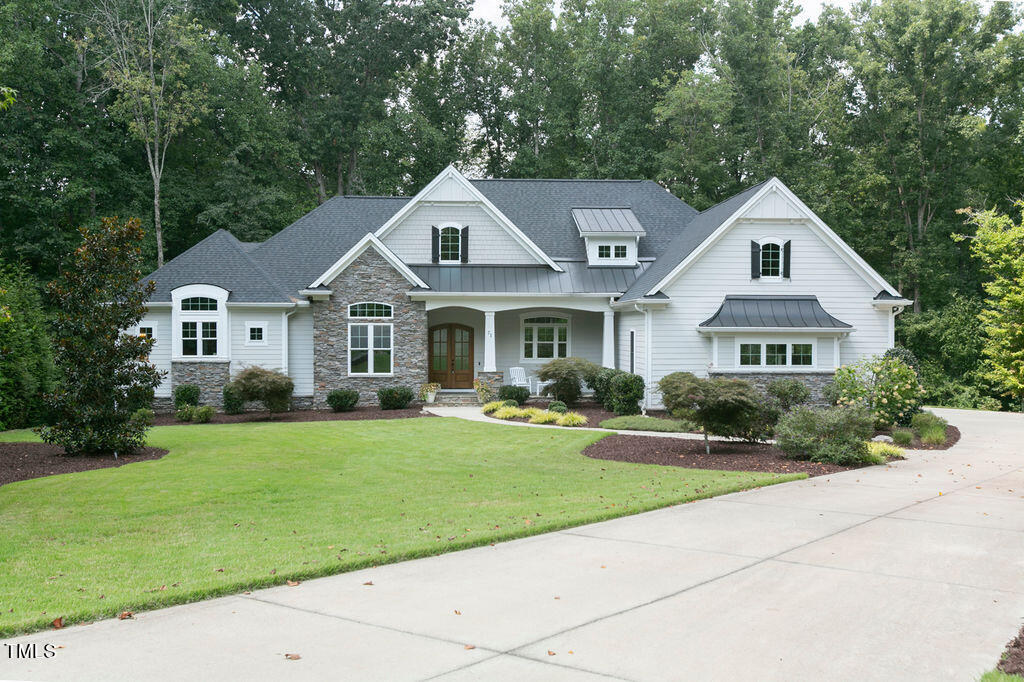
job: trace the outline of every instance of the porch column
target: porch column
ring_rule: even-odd
[[[614,368],[615,364],[614,331],[614,311],[609,310],[604,312],[603,336],[602,353],[602,365],[607,368]]]
[[[483,372],[496,372],[495,329],[495,311],[485,311],[485,330],[484,361]]]

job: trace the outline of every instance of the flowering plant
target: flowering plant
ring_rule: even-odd
[[[924,392],[916,373],[905,361],[894,357],[874,356],[854,364],[842,367],[836,371],[833,383],[826,390],[827,396],[837,405],[861,405],[869,410],[877,428],[886,428],[896,424],[907,424],[912,416],[919,411]]]

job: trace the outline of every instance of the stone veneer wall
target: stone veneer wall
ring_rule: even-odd
[[[780,379],[795,379],[805,384],[811,392],[810,404],[821,406],[829,404],[823,393],[825,386],[832,382],[834,376],[834,372],[794,373],[734,373],[720,372],[710,372],[711,377],[737,378],[745,380],[751,383],[759,390],[764,392],[770,382]]]
[[[199,386],[200,392],[200,405],[222,406],[223,398],[222,391],[223,387],[230,379],[229,362],[210,362],[171,362],[171,381],[172,389],[181,384],[195,384]]]
[[[314,407],[319,408],[326,406],[326,396],[332,389],[345,388],[358,390],[361,404],[377,404],[376,391],[383,387],[406,385],[416,391],[428,380],[427,342],[428,338],[426,303],[410,301],[407,294],[412,285],[371,246],[326,286],[333,292],[329,300],[312,302],[314,361]],[[378,302],[393,305],[393,319],[380,321],[393,323],[393,376],[382,377],[348,376],[348,305],[359,302]]]

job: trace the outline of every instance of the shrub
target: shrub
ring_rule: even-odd
[[[922,432],[930,428],[938,428],[944,431],[949,422],[933,413],[925,411],[914,415],[910,422],[912,429],[920,434]]]
[[[528,400],[530,396],[530,391],[527,387],[508,385],[502,385],[498,391],[498,398],[502,400],[513,400],[519,405],[525,404]]]
[[[138,408],[133,412],[132,419],[134,422],[145,427],[149,427],[152,426],[155,420],[155,414],[153,410],[149,408]]]
[[[812,408],[800,406],[780,418],[776,434],[777,445],[789,458],[846,465],[861,463],[867,461],[868,451],[867,439],[872,435],[872,418],[869,412],[861,406],[820,408]]]
[[[415,394],[412,388],[405,386],[398,386],[379,389],[377,392],[378,401],[382,410],[393,410],[406,408],[414,398]]]
[[[895,346],[885,351],[882,357],[885,359],[893,359],[900,360],[909,367],[920,377],[921,373],[921,364],[915,354],[910,350],[902,346]]]
[[[520,408],[520,416],[524,418],[531,419],[537,415],[545,411],[539,408],[535,407],[526,407],[524,408]]]
[[[884,428],[895,424],[906,425],[919,409],[924,391],[914,370],[900,359],[875,356],[837,370],[833,381],[826,390],[826,395],[837,405],[861,405],[869,410],[877,428]]]
[[[491,416],[497,419],[507,420],[509,419],[520,418],[526,416],[523,409],[516,406],[511,406],[505,405],[493,412]]]
[[[701,379],[688,372],[678,372],[667,375],[659,382],[664,404],[672,416],[678,419],[691,421],[699,425],[704,433],[706,453],[710,454],[709,434],[730,437],[735,437],[755,431],[754,425],[761,417],[759,410],[762,398],[748,382],[736,379]]]
[[[877,464],[883,463],[891,459],[903,459],[903,450],[895,445],[891,443],[875,441],[869,441],[868,446],[869,454],[880,459],[882,461],[872,461],[872,463]]]
[[[776,407],[782,412],[787,412],[799,405],[807,403],[811,396],[810,389],[802,382],[796,379],[779,379],[771,381],[766,388],[767,395],[774,400]]]
[[[486,403],[492,401],[498,393],[489,380],[479,378],[474,380],[473,387],[476,392],[481,403]]]
[[[567,405],[563,402],[555,400],[549,404],[547,409],[552,412],[561,414],[565,414],[568,410]]]
[[[222,388],[222,401],[223,411],[227,414],[241,414],[245,408],[245,401],[241,396],[236,387],[230,381]]]
[[[574,364],[579,372],[581,379],[591,390],[596,392],[595,384],[597,381],[597,377],[600,372],[605,369],[602,365],[595,363],[583,358],[575,357],[567,359]]]
[[[209,405],[202,406],[193,408],[193,421],[200,423],[209,423],[215,413],[214,407]]]
[[[327,404],[336,412],[350,411],[354,409],[358,403],[359,397],[358,391],[351,389],[334,389],[328,393],[326,400]]]
[[[529,423],[536,424],[549,424],[556,423],[560,418],[562,414],[546,410],[542,410],[535,414],[529,419]]]
[[[557,420],[557,425],[565,427],[577,427],[584,426],[588,423],[588,419],[584,416],[576,412],[569,412],[560,415]]]
[[[6,429],[37,425],[45,420],[44,397],[53,387],[54,373],[53,354],[42,300],[36,283],[26,268],[19,266],[0,265],[0,421]]]
[[[909,429],[903,428],[899,428],[893,430],[891,435],[895,444],[905,447],[911,445],[914,439],[914,432]]]
[[[586,379],[588,384],[594,392],[594,398],[596,402],[603,405],[611,411],[611,408],[608,404],[608,400],[611,382],[614,378],[620,374],[626,373],[618,369],[601,367],[595,372],[591,378]]]
[[[586,367],[578,358],[565,358],[551,360],[542,366],[537,374],[539,380],[553,382],[543,388],[543,394],[552,396],[556,399],[567,404],[573,404],[577,402],[581,394],[583,381],[581,367]]]
[[[196,406],[188,405],[184,405],[175,411],[175,418],[179,421],[190,422],[194,419],[195,415]]]
[[[519,402],[515,400],[511,399],[499,401],[502,405],[513,407],[519,407]]]
[[[261,402],[269,413],[289,411],[294,385],[292,379],[279,372],[253,366],[241,371],[232,383],[242,400],[246,402],[255,401]]]
[[[921,439],[924,444],[933,446],[942,445],[946,442],[946,429],[940,426],[932,425],[921,430]]]
[[[687,421],[665,419],[647,416],[630,415],[616,417],[604,420],[600,424],[601,428],[620,430],[630,430],[660,432],[688,432],[696,430],[696,425]]]
[[[645,391],[645,382],[641,376],[624,372],[621,372],[613,377],[610,383],[607,399],[610,409],[618,415],[632,415],[639,414],[641,410],[639,403],[643,400]]]
[[[179,384],[173,388],[173,399],[175,408],[179,409],[186,406],[198,406],[200,398],[200,389],[198,385],[192,384]]]
[[[487,403],[482,406],[482,412],[485,414],[491,414],[496,411],[500,408],[506,406],[504,401],[496,400]]]

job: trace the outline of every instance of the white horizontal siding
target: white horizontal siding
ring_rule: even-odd
[[[289,317],[288,326],[289,337],[288,350],[288,373],[294,383],[294,396],[313,396],[314,385],[313,376],[313,318],[312,311],[308,308],[301,308]]]
[[[164,373],[163,381],[155,390],[155,397],[169,397],[171,393],[171,382],[170,378],[172,341],[171,314],[168,308],[150,310],[139,324],[139,327],[153,327],[155,340],[150,353],[149,360],[158,370]],[[137,334],[137,326],[132,332]]]
[[[634,331],[634,356],[633,373],[642,377],[645,376],[646,361],[645,352],[644,323],[644,315],[635,311],[617,313],[617,368],[628,372],[630,368],[630,332]]]
[[[247,367],[256,366],[271,370],[280,371],[284,369],[281,308],[229,308],[231,375],[234,376]],[[249,322],[258,323],[265,323],[265,345],[247,345]]]
[[[529,253],[479,205],[424,205],[416,207],[381,240],[404,262],[414,264],[430,263],[432,256],[432,227],[448,222],[470,227],[469,249],[469,264],[537,264],[537,259]]]

